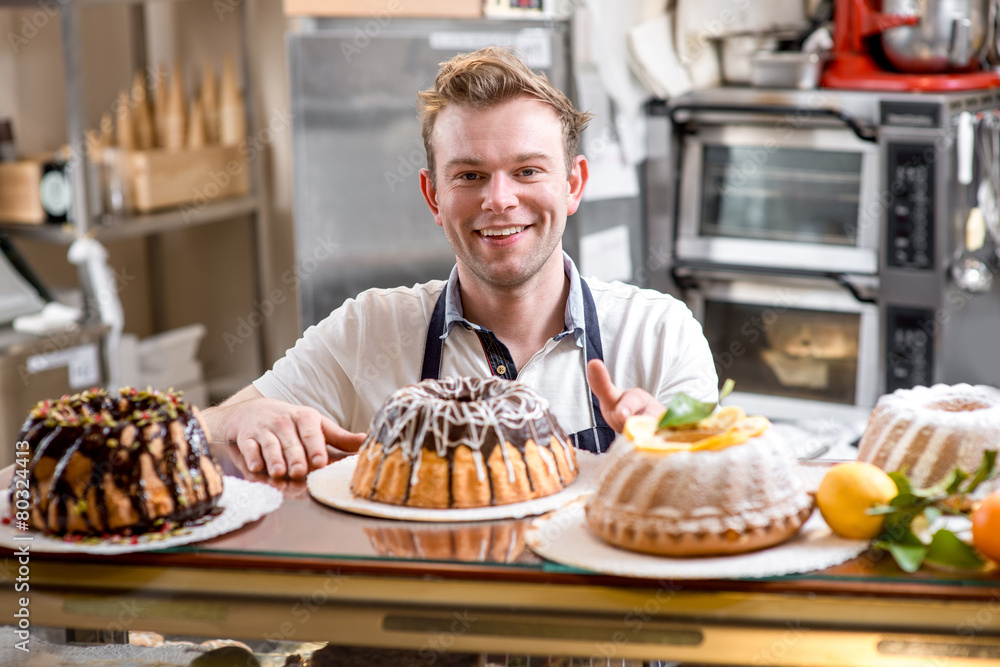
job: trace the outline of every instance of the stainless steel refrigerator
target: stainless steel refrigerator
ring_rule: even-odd
[[[370,287],[391,287],[447,277],[455,260],[440,228],[436,226],[420,194],[418,170],[426,165],[416,107],[416,92],[431,85],[440,63],[461,52],[467,52],[490,44],[515,46],[531,68],[544,71],[555,86],[573,95],[568,24],[563,22],[424,20],[372,17],[368,19],[307,19],[287,36],[293,118],[295,202],[296,264],[303,328],[316,323],[345,300]],[[641,197],[585,203],[568,224],[563,247],[576,258],[580,235],[625,223],[632,231],[633,261],[642,261]]]

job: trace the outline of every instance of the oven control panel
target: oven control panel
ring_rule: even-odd
[[[886,310],[886,392],[890,393],[898,389],[933,384],[933,362],[935,322],[933,310],[910,308],[899,308],[890,306]]]
[[[890,196],[887,200],[885,239],[887,264],[892,267],[922,270],[932,270],[934,265],[935,158],[936,154],[931,144],[917,144],[891,143],[887,145],[887,181]]]

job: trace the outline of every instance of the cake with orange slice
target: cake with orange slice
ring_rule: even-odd
[[[587,502],[586,517],[590,531],[610,544],[633,551],[676,557],[734,554],[761,549],[781,543],[795,534],[811,513],[814,502],[805,489],[793,454],[764,417],[746,415],[742,408],[726,406],[699,420],[681,425],[661,427],[656,417],[631,416],[608,454],[597,489]]]

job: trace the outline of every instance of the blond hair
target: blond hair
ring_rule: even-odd
[[[475,108],[487,108],[521,97],[530,97],[547,104],[555,111],[562,125],[565,158],[568,173],[578,152],[581,134],[592,117],[590,113],[577,111],[565,94],[553,87],[543,73],[532,71],[515,55],[507,49],[491,46],[466,54],[460,54],[443,63],[432,87],[418,93],[418,115],[422,124],[422,135],[432,182],[436,180],[434,154],[431,138],[438,113],[449,104]]]

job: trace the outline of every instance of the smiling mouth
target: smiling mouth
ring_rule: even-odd
[[[511,226],[506,228],[499,228],[478,230],[479,234],[484,237],[505,237],[519,233],[525,229],[525,226]]]

